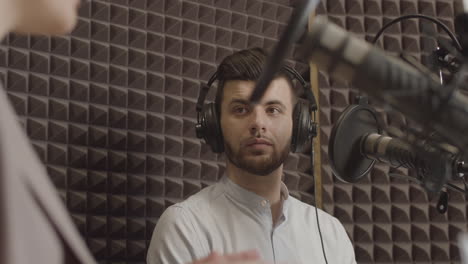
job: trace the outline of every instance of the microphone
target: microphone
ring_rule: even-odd
[[[423,178],[419,179],[426,189],[433,192],[438,192],[442,188],[446,181],[452,179],[453,173],[454,156],[444,152],[429,145],[416,146],[402,140],[374,133],[362,136],[361,141],[361,147],[362,155],[375,160],[386,163],[394,167],[403,167],[417,170],[419,176]]]
[[[255,103],[261,99],[273,78],[274,78],[276,73],[281,69],[288,51],[292,48],[293,44],[298,41],[303,34],[305,32],[309,15],[316,7],[321,2],[318,0],[300,0],[298,5],[295,8],[283,33],[273,51],[271,55],[269,56],[252,94],[250,100]]]
[[[328,23],[324,17],[317,17],[312,25],[311,29],[305,41],[305,55],[311,59],[322,70],[328,71],[333,76],[352,82],[354,86],[375,98],[388,104],[408,117],[432,129],[449,142],[464,152],[468,147],[468,138],[465,133],[468,129],[468,98],[456,90],[454,86],[443,86],[430,77],[423,74],[397,58],[385,56],[384,52],[372,46],[363,40],[353,36],[334,24]]]
[[[463,163],[456,160],[456,155],[447,151],[443,151],[429,144],[410,144],[402,140],[382,135],[380,122],[374,109],[364,103],[357,105],[352,105],[345,109],[333,127],[330,138],[329,145],[329,156],[332,169],[336,177],[345,182],[351,183],[359,180],[366,175],[373,167],[376,161],[378,161],[388,164],[393,167],[403,167],[417,170],[418,178],[412,178],[421,183],[428,190],[434,192],[439,192],[448,179],[452,179],[455,174],[464,171],[461,167]]]

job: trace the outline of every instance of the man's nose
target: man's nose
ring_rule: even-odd
[[[255,106],[251,113],[250,124],[249,128],[252,134],[255,134],[259,132],[262,133],[266,131],[266,118],[265,114],[260,107],[256,107]]]

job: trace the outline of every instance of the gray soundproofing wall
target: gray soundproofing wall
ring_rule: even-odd
[[[94,0],[82,3],[78,25],[70,35],[59,37],[9,35],[0,46],[0,71],[6,91],[24,127],[73,219],[99,263],[144,263],[149,239],[161,213],[168,207],[218,180],[224,173],[223,157],[213,154],[207,146],[195,137],[196,112],[195,105],[201,84],[207,81],[222,58],[236,50],[258,46],[270,49],[274,46],[292,12],[293,1],[229,0],[180,1],[176,0]],[[293,195],[309,203],[313,202],[313,184],[309,154],[290,155],[286,164],[285,181]],[[301,72],[307,71],[307,63],[296,61],[291,50],[288,63]]]

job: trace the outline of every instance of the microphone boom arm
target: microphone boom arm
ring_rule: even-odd
[[[307,48],[305,53],[319,68],[328,72],[333,76],[352,82],[355,87],[365,92],[371,96],[386,103],[395,109],[403,113],[413,120],[421,123],[436,131],[449,142],[463,152],[468,149],[468,138],[465,134],[468,130],[468,98],[453,87],[445,87],[396,58],[386,56],[384,52],[372,46],[363,40],[353,36],[337,26],[328,22],[322,17],[317,17],[305,42]]]

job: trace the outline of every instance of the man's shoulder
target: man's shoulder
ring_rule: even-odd
[[[299,216],[307,221],[314,220],[314,223],[318,213],[318,215],[320,223],[321,225],[322,222],[334,225],[340,225],[341,227],[341,224],[337,218],[321,209],[314,206],[310,204],[305,203],[294,197],[290,197],[291,201],[291,206],[294,214],[298,216]]]
[[[210,199],[215,199],[218,192],[216,184],[207,187],[183,201],[172,205],[167,208],[159,218],[153,233],[148,252],[148,263],[186,263],[210,253],[207,249],[204,237],[208,226],[205,222],[209,221],[210,211]]]
[[[343,225],[337,218],[321,209],[309,204],[303,202],[293,197],[291,201],[291,209],[289,213],[292,221],[298,226],[306,226],[310,227],[311,232],[315,232],[319,228],[324,235],[323,237],[324,241],[327,241],[333,244],[337,241],[343,240],[344,237],[348,237],[345,229]]]
[[[179,214],[190,214],[190,212],[198,212],[202,211],[207,210],[211,207],[212,203],[216,201],[223,193],[221,189],[220,183],[216,183],[206,187],[198,192],[192,195],[183,201],[176,203],[168,208],[167,207],[167,211],[175,216]]]

